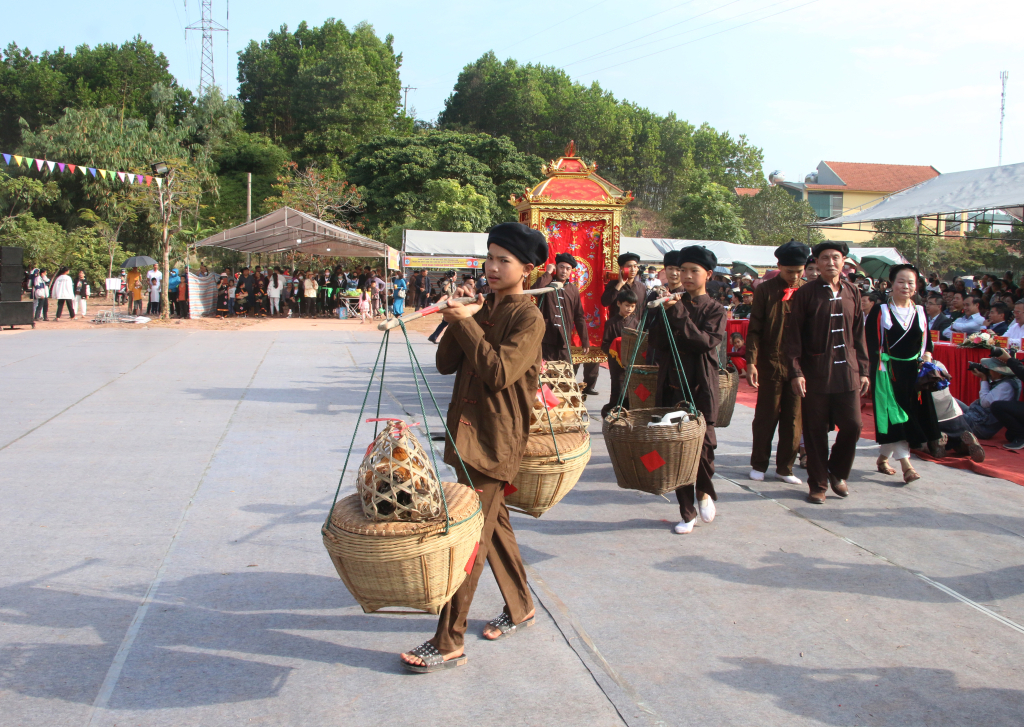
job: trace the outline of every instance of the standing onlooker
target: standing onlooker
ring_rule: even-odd
[[[303,284],[303,292],[304,302],[306,309],[306,316],[315,318],[317,315],[317,298],[319,286],[316,280],[315,275],[311,270],[306,275]]]
[[[408,287],[406,282],[399,272],[395,272],[392,279],[394,289],[393,310],[395,317],[401,317],[404,313],[404,305]]]
[[[149,303],[147,315],[159,315],[161,304],[161,282],[159,277],[148,275],[149,285]]]
[[[152,309],[153,297],[153,289],[155,280],[157,292],[155,314],[159,314],[161,304],[159,292],[162,280],[162,273],[159,264],[155,263],[150,271],[147,272],[147,276],[150,306]]]
[[[235,315],[236,296],[237,288],[237,282],[235,277],[231,268],[226,268],[225,273],[227,277],[228,301],[228,315],[233,316]]]
[[[59,320],[61,315],[62,309],[66,307],[70,317],[73,320],[75,316],[74,309],[74,287],[73,282],[68,274],[69,270],[67,267],[61,267],[52,285],[51,292],[53,298],[57,299],[57,308],[55,320]]]
[[[177,268],[172,268],[168,278],[168,292],[169,314],[177,308],[176,304],[178,291],[181,284],[181,277]]]
[[[126,279],[126,287],[128,298],[130,302],[130,313],[134,315],[140,315],[142,311],[142,296],[143,295],[141,270],[137,267],[133,267],[127,272]]]
[[[275,267],[273,273],[270,277],[267,293],[269,300],[270,311],[270,316],[276,316],[280,314],[280,301],[281,295],[285,287],[284,279],[279,268]]]
[[[430,290],[430,281],[426,269],[420,269],[418,277],[414,278],[414,282],[413,286],[416,294],[416,311],[428,305],[428,298]]]
[[[358,309],[360,313],[361,323],[365,323],[370,311],[372,296],[368,288],[370,284],[366,282],[360,292],[358,303]]]
[[[74,285],[74,314],[78,314],[84,316],[87,312],[87,300],[90,294],[90,288],[86,280],[84,270],[79,270]]]
[[[48,313],[49,285],[50,281],[45,268],[43,268],[34,276],[32,284],[34,298],[36,302],[34,320],[48,320]]]
[[[180,318],[190,318],[189,297],[189,285],[188,270],[181,278],[177,296],[177,311]]]

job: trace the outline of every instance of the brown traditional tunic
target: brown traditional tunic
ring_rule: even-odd
[[[566,346],[566,339],[571,340],[573,327],[580,338],[581,345],[589,346],[589,339],[580,294],[576,284],[567,281],[561,289],[539,297],[538,306],[544,319],[546,328],[542,343],[542,355],[545,360],[570,360],[569,351]],[[546,287],[554,279],[553,275],[545,273],[536,283],[536,287],[541,288]],[[564,318],[565,326],[570,329],[567,334],[563,334],[562,323]],[[558,302],[562,308],[560,316]]]
[[[619,291],[616,287],[622,278],[616,278],[607,282],[601,297],[601,304],[608,309],[609,316],[611,314],[615,303],[615,299]],[[646,285],[638,274],[630,285],[636,295],[639,306],[646,298],[648,293]]]
[[[789,286],[780,275],[760,284],[754,291],[746,340],[747,361],[757,367],[758,377],[757,400],[752,428],[751,469],[766,473],[770,462],[772,443],[777,427],[779,431],[779,442],[776,457],[776,471],[782,475],[793,475],[792,468],[798,453],[801,430],[800,397],[794,393],[788,379],[788,364],[782,347],[786,319],[790,311],[791,301],[783,301]],[[795,287],[802,285],[802,281],[798,280]]]
[[[529,415],[536,398],[544,323],[532,296],[512,295],[495,304],[494,295],[490,294],[479,312],[472,317],[451,323],[437,350],[436,362],[439,373],[456,375],[447,421],[449,430],[465,463],[497,480],[510,481],[517,474],[529,432]],[[450,440],[446,444],[444,461],[459,470],[458,457]]]
[[[808,458],[808,483],[811,493],[822,494],[828,490],[830,475],[843,481],[849,477],[862,427],[859,390],[861,376],[868,377],[870,368],[865,339],[863,316],[860,310],[860,290],[840,278],[840,291],[835,295],[830,285],[819,279],[802,286],[793,296],[784,334],[784,346],[789,367],[789,380],[802,376],[806,379],[806,393],[801,404],[805,447]],[[833,424],[839,429],[830,454],[828,447],[828,432]]]

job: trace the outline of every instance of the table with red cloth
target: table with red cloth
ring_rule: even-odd
[[[731,339],[732,333],[740,333],[746,340],[746,337],[749,325],[749,319],[727,319],[727,337]]]
[[[952,395],[957,399],[969,405],[979,397],[981,380],[968,371],[968,362],[977,362],[991,354],[988,348],[964,348],[948,343],[935,343],[933,353],[934,358],[944,364],[952,379],[949,389]]]

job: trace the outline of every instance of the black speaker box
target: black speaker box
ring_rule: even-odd
[[[4,327],[22,325],[34,325],[33,316],[33,312],[34,306],[32,301],[15,302],[11,301],[0,301],[0,327]]]
[[[0,301],[22,301],[22,288],[20,282],[14,283],[2,282],[4,283],[0,283]]]
[[[0,266],[23,266],[23,252],[22,248],[16,247],[0,247]]]
[[[0,283],[20,283],[23,281],[24,273],[24,268],[19,265],[5,265],[0,267]]]

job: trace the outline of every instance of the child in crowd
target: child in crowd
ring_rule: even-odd
[[[621,336],[624,327],[637,327],[638,320],[635,314],[638,303],[636,294],[631,287],[624,287],[617,294],[611,315],[606,322],[601,346],[602,350],[609,354],[608,363],[611,385],[610,401],[602,409],[602,418],[604,418],[612,408],[619,405],[625,373],[625,368],[630,362],[619,359],[610,349],[616,340],[620,341],[616,348],[621,356]],[[624,400],[622,405],[628,409],[628,401]],[[643,364],[640,359],[635,364]]]
[[[734,332],[731,336],[731,340],[728,352],[729,358],[739,373],[740,377],[746,377],[746,348],[744,339],[742,334],[738,332]]]
[[[361,323],[366,323],[370,315],[371,301],[372,297],[368,287],[364,287],[360,292],[358,304],[358,309],[360,313]]]

